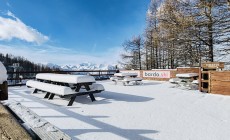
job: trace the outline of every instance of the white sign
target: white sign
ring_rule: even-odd
[[[143,71],[143,77],[158,78],[170,78],[170,71]]]

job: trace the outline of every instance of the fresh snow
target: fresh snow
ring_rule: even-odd
[[[73,92],[72,89],[69,87],[57,85],[46,83],[41,82],[37,81],[30,80],[26,82],[26,85],[29,87],[31,87],[41,90],[48,92],[53,93],[64,96],[65,95],[74,94],[74,90]]]
[[[7,81],[7,72],[5,67],[2,63],[1,61],[0,64],[0,84],[1,84],[5,81]]]
[[[26,86],[31,87],[35,89],[37,89],[48,92],[53,93],[64,96],[65,95],[75,94],[76,92],[76,91],[71,89],[71,88],[66,86],[56,85],[48,83],[41,82],[32,80],[28,80],[26,83]],[[90,91],[103,91],[104,89],[103,85],[99,84],[96,84],[92,83],[94,84],[88,86],[90,86]],[[79,92],[85,92],[85,88],[84,91],[82,91],[82,87]]]
[[[46,73],[40,73],[36,75],[36,79],[39,79],[52,81],[57,82],[70,83],[74,84],[81,83],[92,82],[96,82],[94,77],[93,76],[85,75],[76,75],[62,74]]]
[[[230,136],[230,96],[201,93],[196,90],[184,90],[177,88],[172,88],[174,85],[168,82],[150,81],[143,81],[143,85],[125,86],[121,84],[114,85],[113,81],[102,81],[97,83],[101,84],[105,87],[105,91],[101,93],[95,94],[96,100],[97,101],[91,102],[89,98],[85,96],[78,96],[72,107],[66,106],[68,101],[55,96],[56,97],[52,100],[43,99],[45,93],[40,92],[36,94],[30,94],[32,90],[25,86],[23,87],[9,87],[9,100],[15,100],[27,107],[41,117],[63,131],[74,139],[87,140],[171,140],[229,140]]]

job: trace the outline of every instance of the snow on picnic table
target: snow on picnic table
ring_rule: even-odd
[[[143,85],[130,86],[116,85],[109,81],[96,82],[104,85],[106,91],[94,95],[97,101],[93,102],[86,96],[77,97],[72,107],[66,106],[68,101],[56,97],[52,100],[43,99],[45,93],[30,94],[32,90],[25,87],[9,87],[9,99],[18,101],[23,105],[29,108],[40,116],[54,125],[66,133],[74,139],[87,140],[144,140],[225,140],[229,140],[230,136],[230,96],[217,95],[201,93],[195,90],[184,90],[176,88],[172,88],[172,84],[168,82],[148,81],[144,81]]]

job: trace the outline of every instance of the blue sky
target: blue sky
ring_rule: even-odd
[[[61,65],[68,64],[78,64],[82,62],[103,63],[115,63],[120,59],[119,55],[122,50],[122,44],[124,40],[132,38],[134,35],[138,35],[143,33],[145,26],[145,16],[150,0],[16,0],[0,0],[0,53],[10,53],[19,56],[21,55],[37,63],[53,63]]]

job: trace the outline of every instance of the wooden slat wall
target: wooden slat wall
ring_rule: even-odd
[[[170,77],[172,78],[176,78],[177,71],[175,69],[174,71],[170,71]]]
[[[230,71],[213,71],[211,72],[210,73],[210,92],[214,94],[217,94],[230,95]]]

